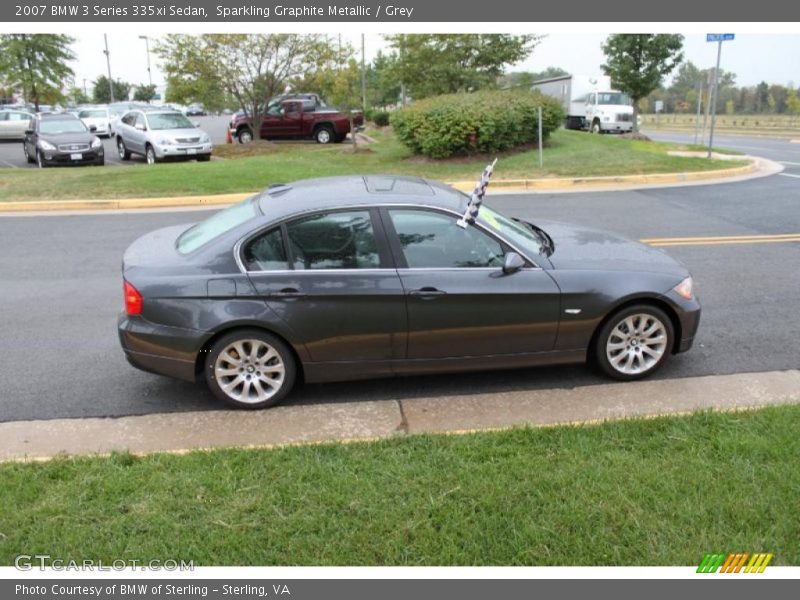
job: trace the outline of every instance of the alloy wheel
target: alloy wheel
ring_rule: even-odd
[[[648,372],[658,365],[667,350],[669,338],[665,324],[658,318],[653,315],[644,313],[637,313],[625,317],[615,325],[608,336],[606,343],[606,357],[611,367],[616,371],[625,375],[640,375]]]
[[[233,401],[243,404],[259,404],[268,401],[280,391],[285,382],[286,368],[282,358],[275,348],[263,340],[255,339],[243,339],[232,342],[220,352],[213,366],[215,377],[221,391]]]

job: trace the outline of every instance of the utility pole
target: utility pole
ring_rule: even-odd
[[[361,33],[361,76],[362,98],[362,114],[366,115],[367,108],[366,85],[365,51],[365,34]]]
[[[110,96],[110,102],[114,104],[115,100],[113,90],[111,70],[110,63],[110,53],[108,49],[107,34],[104,34],[105,48],[104,53],[106,56],[107,61],[108,81]]]
[[[153,84],[151,70],[150,60],[149,41],[148,36],[144,35],[138,35],[139,39],[143,39],[146,45],[147,63],[147,68],[149,84],[151,87]]]
[[[713,143],[715,123],[716,113],[716,106],[718,95],[719,72],[721,56],[722,40],[718,40],[718,49],[716,65],[714,72],[714,79],[711,104],[712,104],[712,115],[707,158],[711,158]]]

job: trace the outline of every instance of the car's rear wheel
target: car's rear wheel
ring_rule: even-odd
[[[315,132],[314,137],[317,142],[321,144],[327,144],[334,140],[334,133],[332,129],[328,126],[320,126]]]
[[[157,161],[157,157],[153,147],[151,145],[147,145],[145,151],[145,155],[146,161],[148,165],[154,165]]]
[[[117,139],[117,147],[119,158],[122,160],[130,160],[131,154],[127,149],[122,138],[121,137]]]
[[[662,310],[654,306],[642,304],[626,308],[613,315],[602,327],[597,337],[594,352],[598,365],[607,375],[620,380],[632,380],[646,377],[660,368],[667,359],[673,346],[674,332],[671,320]]]
[[[272,406],[278,403],[290,392],[296,377],[296,365],[292,352],[282,340],[268,333],[255,329],[243,329],[231,333],[220,338],[211,348],[206,363],[206,380],[213,394],[218,398],[236,407],[256,409]]]

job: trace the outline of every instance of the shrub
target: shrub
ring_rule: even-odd
[[[388,126],[390,122],[390,113],[387,111],[375,109],[367,110],[366,118],[377,126],[382,127]]]
[[[408,107],[394,112],[391,116],[391,123],[398,137],[412,152],[438,158],[475,153],[497,152],[537,141],[538,131],[538,121],[537,108],[542,107],[542,126],[544,139],[563,122],[564,115],[560,102],[537,91],[483,91],[467,94],[457,94],[438,96],[419,101]]]

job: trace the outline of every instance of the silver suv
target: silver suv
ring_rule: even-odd
[[[148,164],[153,164],[161,160],[170,158],[187,159],[195,159],[199,161],[206,161],[210,159],[213,148],[209,135],[186,118],[182,113],[172,110],[135,109],[129,111],[123,116],[115,127],[117,147],[120,159],[127,161],[134,152],[145,157]]]

